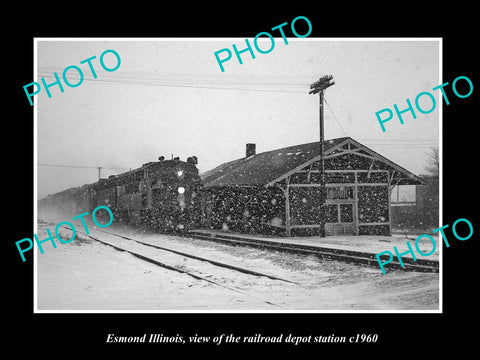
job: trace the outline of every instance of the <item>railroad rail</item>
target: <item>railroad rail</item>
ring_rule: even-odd
[[[196,255],[144,242],[130,237],[103,230],[96,229],[93,231],[98,231],[132,242],[136,243],[143,247],[149,247],[155,249],[155,256],[146,255],[137,250],[133,250],[99,237],[77,230],[77,236],[80,234],[93,240],[113,248],[118,251],[126,252],[140,259],[166,269],[187,275],[197,280],[205,281],[211,284],[228,289],[246,296],[253,297],[270,305],[278,307],[284,307],[255,294],[247,290],[225,284],[218,280],[212,280],[217,276],[214,268],[219,268],[237,272],[248,275],[258,277],[264,277],[276,281],[280,281],[297,285],[295,282],[271,275],[225,263]],[[168,261],[157,259],[166,253],[177,257],[177,264],[185,258],[189,258],[199,262],[207,263],[212,266],[210,273],[206,274],[193,267],[189,268],[182,264],[181,266],[172,265],[172,260]],[[72,230],[67,227],[63,227],[67,232]],[[229,276],[229,280],[235,277]]]
[[[228,234],[214,233],[208,233],[192,230],[187,236],[192,238],[238,246],[248,246],[257,248],[277,250],[299,254],[315,255],[320,258],[340,261],[369,266],[378,268],[378,262],[374,254],[366,252],[338,249],[285,242],[270,241],[267,239],[250,238],[247,236],[237,236]],[[393,261],[384,267],[387,269],[400,269],[408,271],[429,272],[439,273],[439,262],[430,260],[418,259],[415,261],[410,258],[402,258],[405,266],[403,268],[398,261]]]
[[[271,275],[239,267],[203,257],[199,256],[160,246],[134,239],[123,235],[117,234],[104,230],[96,229],[95,231],[103,232],[112,235],[128,240],[150,247],[166,251],[183,256],[193,259],[210,263],[216,266],[225,268],[237,271],[243,273],[256,276],[270,278],[270,279],[282,281],[290,283],[295,283],[295,282]]]

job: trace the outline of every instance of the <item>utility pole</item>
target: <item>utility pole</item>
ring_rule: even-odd
[[[310,90],[309,94],[319,94],[319,114],[320,136],[320,167],[319,171],[320,191],[320,195],[321,201],[319,218],[320,216],[320,236],[325,238],[325,205],[326,199],[325,176],[324,151],[324,91],[330,86],[334,85],[333,76],[331,75],[325,75],[317,81],[310,86]]]
[[[101,175],[101,171],[102,167],[97,167],[98,171],[98,178],[100,181]]]

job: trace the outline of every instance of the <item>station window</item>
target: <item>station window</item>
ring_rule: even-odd
[[[357,175],[358,183],[388,183],[388,172],[384,171],[380,172],[359,172]]]
[[[331,187],[327,188],[327,199],[335,200],[336,199],[353,199],[353,187]]]
[[[125,194],[139,193],[139,183],[130,183],[125,185]]]
[[[326,206],[325,211],[325,222],[330,223],[351,223],[354,221],[353,208],[353,204],[331,204]]]
[[[332,172],[326,174],[326,182],[327,184],[340,183],[354,183],[355,181],[355,174],[352,172]]]
[[[325,208],[325,222],[330,223],[337,223],[338,221],[338,208],[337,204],[332,204],[334,205],[327,205]]]
[[[345,223],[350,223],[354,221],[353,216],[353,205],[351,204],[340,204],[340,222]]]

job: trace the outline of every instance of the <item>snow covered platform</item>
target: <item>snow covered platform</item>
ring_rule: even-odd
[[[228,231],[204,229],[191,230],[190,235],[206,240],[212,240],[229,241],[247,245],[255,245],[302,252],[309,252],[331,255],[338,260],[344,260],[362,263],[371,265],[378,266],[375,255],[384,251],[389,251],[393,253],[395,245],[400,253],[406,252],[408,248],[406,242],[409,241],[415,252],[415,240],[419,235],[407,237],[403,235],[381,236],[365,235],[355,236],[328,236],[323,238],[319,236],[303,237],[277,237],[239,233]],[[416,260],[414,262],[410,253],[403,255],[402,259],[406,265],[406,269],[414,270],[413,265],[424,266],[438,270],[439,264],[439,241],[438,236],[434,236],[436,244],[436,250],[431,256],[423,257],[416,252]],[[418,247],[424,254],[432,251],[432,242],[427,238],[419,240]],[[391,266],[398,267],[399,264],[394,254],[394,260],[387,267]]]

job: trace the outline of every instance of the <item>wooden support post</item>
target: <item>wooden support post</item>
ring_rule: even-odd
[[[285,199],[285,216],[286,232],[286,236],[289,237],[291,236],[291,227],[290,206],[290,198],[289,194],[290,190],[290,176],[286,178]]]
[[[388,193],[387,191],[388,200],[388,212],[389,220],[388,218],[389,226],[389,234],[387,235],[391,235],[391,226],[392,222],[391,215],[391,193],[393,189],[396,186],[393,184],[393,180],[396,174],[396,173],[395,169],[390,177],[389,175],[388,188]],[[398,186],[397,189],[398,191]],[[398,196],[397,199],[398,201]]]
[[[388,215],[389,219],[388,220],[388,224],[389,228],[388,235],[391,236],[391,226],[392,222],[391,217],[391,204],[390,191],[387,191],[388,200]]]
[[[354,175],[354,224],[355,230],[354,228],[355,234],[355,235],[359,236],[359,228],[358,209],[358,184],[357,173],[355,170]]]

